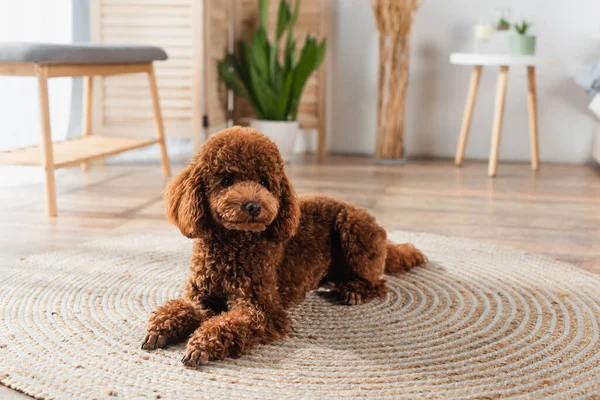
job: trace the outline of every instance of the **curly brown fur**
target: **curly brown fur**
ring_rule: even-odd
[[[423,254],[410,245],[396,245],[387,241],[385,231],[367,211],[328,197],[320,196],[298,198],[284,171],[284,164],[275,144],[261,134],[249,128],[234,127],[211,137],[192,161],[170,184],[165,194],[167,218],[186,236],[195,239],[189,277],[184,298],[170,301],[153,313],[147,327],[148,333],[141,346],[145,349],[153,349],[184,339],[191,334],[182,362],[187,366],[195,367],[213,360],[235,357],[257,343],[268,343],[289,334],[291,324],[286,310],[302,301],[306,294],[324,283],[331,283],[337,288],[339,301],[349,305],[360,304],[385,295],[388,289],[382,277],[384,272],[398,272],[426,263]]]

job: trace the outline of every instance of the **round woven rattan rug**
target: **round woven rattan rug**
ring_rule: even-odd
[[[52,253],[30,257],[0,271],[0,383],[39,398],[171,398],[175,399],[220,398],[393,398],[496,398],[527,397],[588,398],[600,395],[600,277],[542,257],[465,240],[418,233],[396,232],[389,236],[397,242],[412,242],[428,255],[431,265],[388,279],[391,289],[386,298],[359,306],[337,306],[318,293],[311,293],[302,305],[292,311],[295,330],[289,339],[256,348],[239,359],[213,363],[198,370],[186,369],[181,363],[183,344],[149,353],[138,348],[149,312],[169,299],[182,295],[192,243],[172,232],[99,241]]]

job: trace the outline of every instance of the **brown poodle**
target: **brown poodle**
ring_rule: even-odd
[[[386,232],[367,211],[328,197],[320,196],[298,198],[284,171],[284,164],[276,145],[265,136],[250,128],[234,127],[211,137],[192,161],[170,184],[166,193],[166,211],[168,219],[187,237],[195,239],[189,277],[184,298],[171,300],[151,314],[142,348],[150,350],[189,338],[186,353],[182,361],[186,366],[195,367],[213,360],[235,357],[257,343],[267,343],[286,336],[290,331],[290,319],[286,310],[302,301],[306,294],[325,283],[334,284],[341,304],[356,305],[383,296],[388,289],[382,275],[406,270],[425,263],[423,253],[408,244],[395,245],[386,240]]]

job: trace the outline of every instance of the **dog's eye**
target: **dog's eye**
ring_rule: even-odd
[[[269,187],[268,181],[264,178],[259,181],[259,184],[268,189]]]
[[[232,186],[235,182],[233,177],[231,176],[225,176],[221,181],[221,185],[224,187],[228,187]]]

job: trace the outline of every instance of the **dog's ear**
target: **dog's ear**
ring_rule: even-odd
[[[281,182],[281,193],[279,201],[279,210],[277,216],[269,228],[271,236],[275,241],[284,241],[290,239],[295,233],[298,227],[300,218],[300,209],[296,193],[285,173]]]
[[[189,238],[198,238],[206,229],[206,223],[204,189],[200,174],[193,162],[170,182],[165,193],[165,203],[167,220],[178,227],[183,235]]]

